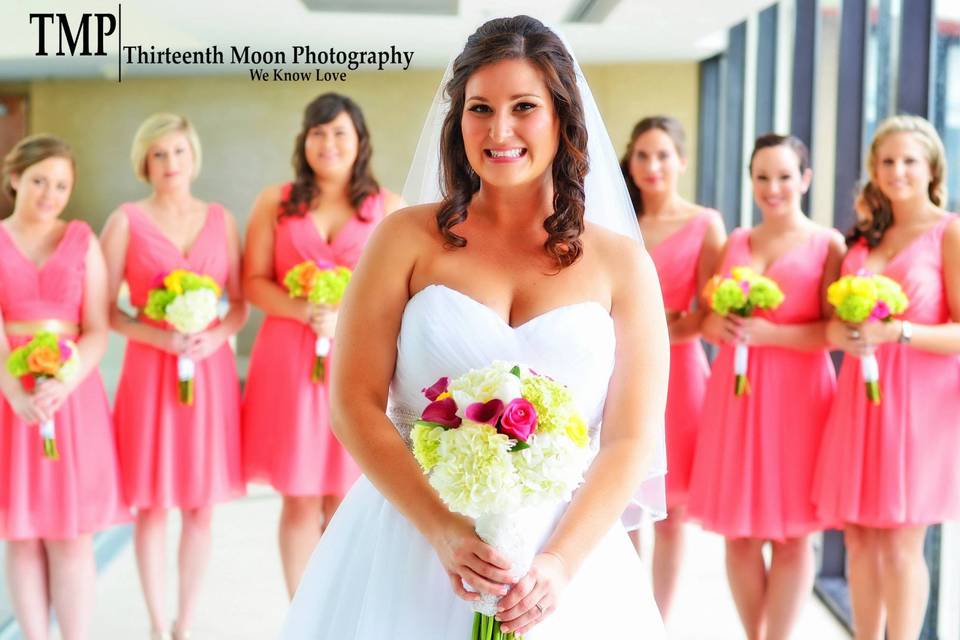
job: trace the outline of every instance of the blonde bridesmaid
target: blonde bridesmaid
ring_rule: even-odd
[[[211,546],[210,530],[213,505],[243,495],[240,440],[240,394],[234,356],[228,341],[242,326],[248,313],[241,289],[239,236],[233,216],[222,205],[198,199],[190,190],[202,164],[199,137],[186,117],[159,112],[146,119],[136,133],[131,154],[134,174],[152,188],[151,194],[140,201],[122,204],[108,219],[101,240],[108,265],[112,328],[128,339],[114,410],[125,498],[137,510],[135,547],[139,571],[154,638],[188,639]],[[147,318],[143,312],[149,292],[166,275],[177,268],[211,276],[226,294],[229,306],[226,315],[198,334],[183,336],[163,322]],[[177,620],[170,632],[164,609],[164,558],[166,519],[169,509],[180,509],[182,522],[178,558]],[[183,353],[196,362],[194,404],[182,404],[178,397],[177,359]],[[136,315],[132,317],[115,305],[122,280],[127,282]]]

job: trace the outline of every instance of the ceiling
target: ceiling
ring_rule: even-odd
[[[232,0],[228,2],[204,0],[130,0],[120,3],[122,44],[195,51],[214,44],[229,52],[231,44],[265,50],[288,50],[301,43],[318,49],[361,50],[401,49],[414,51],[413,68],[443,67],[452,54],[460,50],[467,35],[488,18],[525,12],[560,28],[583,64],[647,60],[698,60],[725,48],[727,28],[769,4],[771,0],[400,0]],[[114,77],[117,72],[117,37],[107,37],[106,50],[112,57],[37,57],[38,26],[29,22],[29,14],[41,12],[65,13],[74,28],[81,12],[117,12],[117,0],[3,0],[0,4],[0,81],[49,77]],[[155,74],[224,73],[224,67],[124,65],[123,76]],[[445,6],[457,14],[426,15],[417,12],[430,5]],[[586,7],[586,20],[602,19],[600,23],[568,22],[568,17]],[[57,50],[57,31],[48,24],[46,40],[48,49]],[[307,9],[307,5],[351,6],[351,12]]]

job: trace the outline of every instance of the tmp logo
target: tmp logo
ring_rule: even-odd
[[[66,13],[29,13],[29,24],[37,25],[38,35],[36,56],[49,56],[46,45],[49,26],[58,32],[58,45],[55,56],[107,56],[104,45],[106,39],[115,33],[119,36],[120,19],[118,6],[118,13],[85,13],[68,18]],[[95,48],[91,48],[91,35],[95,36]]]

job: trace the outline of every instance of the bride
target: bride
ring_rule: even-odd
[[[502,630],[526,634],[527,640],[602,637],[655,639],[664,637],[662,622],[620,518],[628,504],[655,510],[662,508],[662,428],[669,347],[655,270],[642,246],[614,152],[579,69],[559,37],[534,18],[520,16],[488,21],[473,34],[451,68],[432,113],[439,127],[436,136],[429,117],[418,154],[424,196],[441,175],[443,201],[409,208],[387,217],[375,232],[356,271],[340,313],[332,392],[333,428],[365,473],[347,496],[314,553],[286,618],[282,639],[469,639],[476,591],[499,595]],[[442,376],[456,376],[499,359],[520,362],[569,386],[590,426],[595,456],[580,490],[557,511],[555,523],[524,577],[511,580],[508,561],[476,535],[472,521],[445,508],[408,450],[410,426],[426,403],[420,391]]]

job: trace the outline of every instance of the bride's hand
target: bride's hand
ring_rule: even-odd
[[[540,553],[534,558],[529,571],[510,591],[499,603],[500,613],[495,617],[502,622],[501,630],[506,633],[512,632],[519,636],[524,635],[555,610],[559,597],[569,580],[566,568],[561,558],[553,553]]]
[[[475,590],[497,596],[504,596],[514,581],[509,573],[510,563],[497,550],[483,542],[477,535],[472,524],[466,517],[454,516],[451,525],[445,527],[431,542],[436,551],[443,566],[450,578],[453,589],[458,596],[467,601],[476,601],[480,595],[464,588],[463,581]]]

